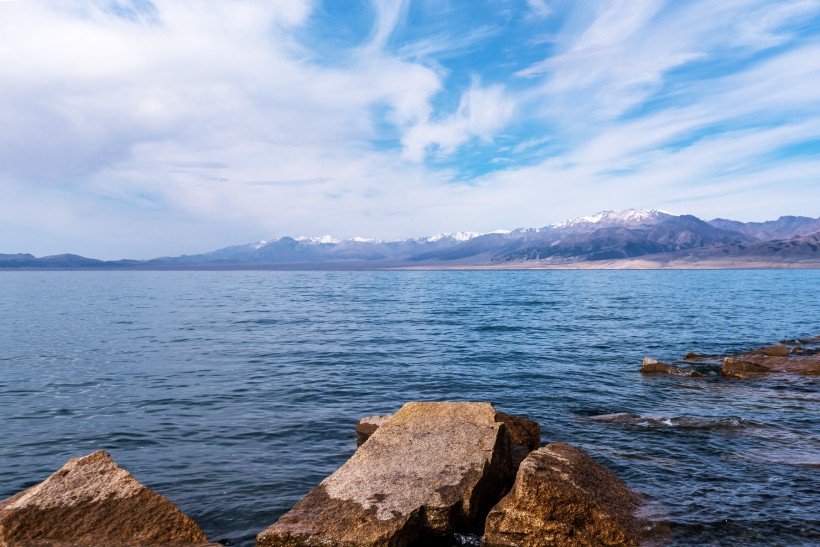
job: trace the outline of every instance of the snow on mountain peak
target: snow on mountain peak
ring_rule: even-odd
[[[599,212],[593,215],[585,216],[550,225],[550,227],[555,228],[584,227],[588,225],[633,226],[647,224],[654,224],[670,216],[678,216],[662,210],[624,209],[626,210],[612,210]]]
[[[451,238],[457,241],[461,242],[466,241],[482,234],[474,232],[455,232],[453,233],[442,233],[426,237],[420,238],[421,240],[429,242],[433,242],[448,238]]]
[[[325,236],[313,237],[303,237],[305,236],[295,238],[295,240],[301,242],[305,243],[320,244],[337,244],[341,241],[335,238],[330,235],[323,235]]]

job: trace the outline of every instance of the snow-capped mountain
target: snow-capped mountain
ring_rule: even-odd
[[[679,216],[668,212],[660,210],[649,210],[628,209],[624,210],[612,210],[599,212],[593,215],[585,216],[563,221],[555,224],[551,224],[548,228],[561,229],[574,228],[595,229],[603,227],[622,226],[626,227],[652,225],[656,224],[671,217]]]
[[[687,253],[692,256],[726,257],[760,255],[761,259],[784,262],[800,260],[820,262],[820,253],[816,241],[820,234],[820,218],[786,217],[763,223],[745,223],[721,219],[705,222],[691,215],[679,215],[659,210],[628,209],[619,211],[605,211],[537,228],[522,228],[485,233],[455,232],[393,240],[381,240],[362,237],[339,239],[330,235],[283,237],[228,247],[198,255],[158,258],[153,260],[105,262],[68,255],[38,258],[28,255],[0,255],[1,268],[245,268],[373,268],[422,265],[461,266],[513,263],[537,260],[545,264],[555,264],[639,257],[656,254]]]

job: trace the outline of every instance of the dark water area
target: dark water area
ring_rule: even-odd
[[[752,380],[641,375],[637,372],[645,354],[669,362],[689,352],[722,353],[745,350],[780,340],[820,335],[820,271],[624,271],[354,272],[17,272],[0,274],[0,500],[42,480],[71,458],[103,448],[142,482],[170,499],[200,524],[212,540],[234,545],[252,545],[254,535],[271,523],[350,456],[356,448],[355,423],[362,416],[392,412],[410,400],[492,401],[502,410],[527,416],[541,423],[544,442],[559,440],[581,447],[647,497],[646,516],[670,527],[672,545],[820,545],[820,377],[776,376]],[[613,412],[633,415],[620,420],[596,418]]]

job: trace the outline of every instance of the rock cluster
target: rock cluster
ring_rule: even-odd
[[[361,419],[356,431],[366,438],[351,458],[256,538],[258,546],[337,546],[341,547],[429,545],[451,540],[457,534],[482,535],[486,546],[591,545],[636,545],[641,525],[635,514],[639,498],[612,474],[579,449],[557,442],[540,449],[540,425],[528,419],[498,411],[489,403],[416,403],[407,403],[393,415]],[[0,503],[0,547],[53,547],[113,545],[126,547],[211,545],[198,525],[162,496],[149,489],[116,464],[106,452],[100,451],[72,460],[46,480]]]
[[[69,460],[63,467],[42,482],[0,503],[0,546],[97,546],[104,545],[143,546],[204,545],[209,541],[197,524],[181,512],[172,502],[141,484],[129,473],[118,466],[105,451],[98,451],[86,456]]]
[[[574,535],[596,545],[615,539],[629,546],[639,528],[633,515],[638,499],[618,479],[577,449],[559,443],[540,449],[540,427],[532,420],[496,411],[490,403],[408,403],[391,417],[380,417],[374,430],[347,463],[323,481],[275,523],[257,536],[257,546],[313,545],[356,546],[385,546],[424,545],[456,533],[481,534],[487,523],[487,543],[493,545],[540,545],[540,538],[561,529],[562,538]],[[356,430],[362,435],[363,423],[371,430],[376,420],[362,420]],[[523,456],[516,462],[511,447],[516,447]],[[487,515],[493,513],[495,526],[491,528]],[[552,469],[559,464],[567,466],[557,473]],[[507,523],[515,521],[518,530],[511,530]],[[532,495],[545,497],[534,505]],[[518,543],[508,542],[517,533]]]
[[[820,337],[812,337],[728,355],[707,355],[690,352],[686,354],[683,360],[686,364],[692,364],[702,369],[706,367],[708,372],[718,372],[724,376],[739,378],[753,378],[769,373],[812,374],[820,374]],[[657,373],[696,377],[705,375],[700,370],[668,364],[646,356],[640,369],[640,373]]]

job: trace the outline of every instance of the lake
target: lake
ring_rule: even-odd
[[[530,417],[541,424],[543,442],[560,440],[584,449],[649,499],[644,514],[671,527],[673,545],[804,545],[820,543],[820,378],[803,376],[740,380],[713,375],[701,379],[638,374],[644,355],[671,362],[688,352],[727,353],[820,333],[820,270],[808,271],[668,271],[46,272],[0,272],[0,500],[41,481],[70,459],[103,448],[142,482],[172,500],[203,527],[211,540],[234,545],[252,545],[254,535],[273,522],[356,450],[355,424],[359,417],[393,412],[408,400],[492,401],[501,410]],[[645,418],[626,423],[603,423],[592,416],[624,412]]]

